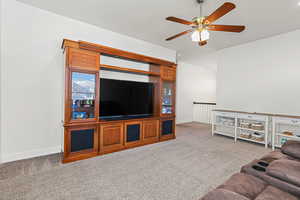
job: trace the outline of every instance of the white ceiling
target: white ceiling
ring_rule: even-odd
[[[300,6],[297,5],[300,0],[227,0],[236,4],[237,8],[216,22],[216,24],[242,25],[246,25],[246,31],[239,33],[211,32],[211,38],[208,45],[201,47],[191,41],[190,37],[187,35],[169,42],[164,41],[166,38],[188,29],[188,26],[183,25],[166,21],[165,18],[169,16],[173,16],[189,20],[199,15],[199,7],[195,0],[50,0],[19,0],[19,1],[62,15],[76,19],[107,29],[136,38],[176,50],[181,54],[181,60],[192,64],[198,64],[202,55],[209,53],[228,47],[233,46],[268,37],[300,28]],[[204,12],[207,16],[226,1],[224,0],[206,0],[204,7]]]

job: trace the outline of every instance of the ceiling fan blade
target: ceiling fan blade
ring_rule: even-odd
[[[207,28],[208,30],[213,31],[220,31],[231,32],[235,32],[239,33],[245,30],[246,27],[244,26],[227,25],[208,25]]]
[[[228,13],[236,7],[235,4],[228,2],[225,3],[209,16],[204,20],[204,24],[209,24],[215,21]]]
[[[169,41],[181,36],[186,34],[194,30],[192,29],[190,30],[188,30],[175,35],[166,39],[166,41]]]
[[[200,44],[198,45],[203,46],[207,44],[207,41],[202,41],[198,43]]]
[[[174,17],[168,17],[165,19],[170,21],[179,23],[187,25],[193,25],[194,23],[194,22],[189,21],[182,19],[181,19]]]

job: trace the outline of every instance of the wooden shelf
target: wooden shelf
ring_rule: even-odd
[[[152,76],[160,76],[160,73],[147,71],[134,69],[129,68],[121,67],[114,66],[101,64],[100,67],[100,69],[107,70],[119,71],[123,72],[139,74],[147,75]]]

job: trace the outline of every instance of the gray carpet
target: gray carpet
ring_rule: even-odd
[[[243,142],[233,143],[232,139],[220,136],[211,137],[210,126],[193,123],[177,126],[177,139],[106,155],[65,165],[60,164],[59,155],[54,155],[10,163],[0,165],[0,200],[9,200],[26,199],[31,200],[77,200],[81,199],[94,200],[177,200],[197,200],[206,193],[223,182],[233,174],[239,170],[241,166],[256,158],[260,157],[270,151],[259,145]]]

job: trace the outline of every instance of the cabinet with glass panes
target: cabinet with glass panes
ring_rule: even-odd
[[[95,118],[95,109],[96,87],[96,74],[92,73],[72,72],[71,75],[71,82],[72,86],[71,93],[72,102],[71,107],[71,119],[74,120],[92,119]]]
[[[164,115],[170,115],[174,114],[174,105],[175,87],[175,83],[171,81],[162,81],[162,102],[161,113]]]

